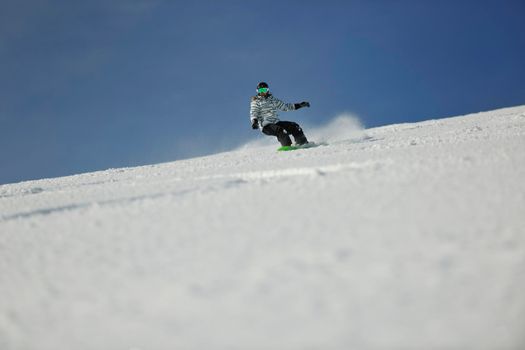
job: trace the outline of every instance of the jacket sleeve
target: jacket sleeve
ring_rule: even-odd
[[[252,98],[250,106],[250,119],[253,124],[253,122],[254,119],[258,119],[260,112],[260,108],[257,104],[255,99],[253,98]]]
[[[282,111],[288,111],[295,110],[295,107],[293,103],[286,103],[274,97],[275,104],[276,108]]]

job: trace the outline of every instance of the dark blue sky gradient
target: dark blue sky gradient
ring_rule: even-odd
[[[458,115],[525,103],[525,1],[390,1],[163,1],[9,1],[3,2],[0,18],[0,126],[0,183],[65,175],[114,167],[130,166],[168,161],[230,149],[260,135],[249,127],[249,98],[260,80],[268,81],[275,95],[289,102],[310,101],[313,108],[285,114],[281,117],[313,125],[322,124],[343,111],[355,112],[367,127]]]

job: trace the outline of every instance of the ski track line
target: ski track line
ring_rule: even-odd
[[[26,212],[21,212],[9,215],[1,216],[0,218],[0,222],[28,218],[35,216],[43,216],[59,212],[71,211],[76,210],[99,206],[108,206],[116,204],[129,204],[140,201],[145,200],[171,196],[181,196],[199,190],[197,189],[188,189],[186,190],[177,191],[166,193],[158,193],[154,194],[107,200],[73,204],[49,208],[44,208]]]
[[[390,162],[383,161],[373,161],[360,162],[353,162],[341,164],[337,164],[324,166],[306,167],[293,168],[274,170],[270,170],[224,174],[213,175],[197,177],[196,180],[204,180],[230,178],[235,178],[245,180],[256,180],[274,178],[280,178],[300,176],[315,176],[351,170],[359,170],[367,168],[376,168],[378,169]]]

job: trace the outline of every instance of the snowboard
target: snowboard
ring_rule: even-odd
[[[308,142],[308,143],[301,145],[283,146],[277,149],[277,151],[290,151],[304,149],[317,147],[323,145],[327,145],[326,143],[322,143]]]

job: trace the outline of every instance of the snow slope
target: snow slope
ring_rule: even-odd
[[[222,154],[143,167],[118,169],[0,186],[0,349],[75,349],[134,350],[177,349],[525,349],[525,105],[466,116],[364,130],[354,137],[332,142],[327,146],[291,152],[276,152],[276,145],[245,148]]]

